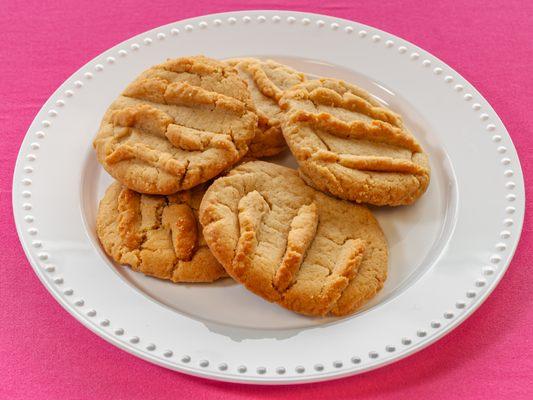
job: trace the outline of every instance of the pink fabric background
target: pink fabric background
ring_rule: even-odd
[[[18,148],[32,119],[49,95],[74,71],[104,50],[131,36],[166,23],[203,14],[241,9],[289,9],[322,13],[355,20],[383,29],[413,42],[450,64],[480,90],[503,119],[518,149],[525,175],[529,207],[533,197],[533,149],[531,109],[533,57],[533,3],[529,1],[443,1],[399,2],[386,0],[357,2],[303,0],[291,2],[273,1],[254,2],[213,0],[175,1],[115,1],[105,5],[96,1],[5,1],[0,2],[0,149],[0,399],[97,399],[173,398],[220,399],[267,398],[290,399],[328,398],[437,399],[533,399],[533,284],[530,254],[533,250],[532,213],[527,213],[521,242],[510,269],[495,292],[469,320],[439,342],[411,357],[376,371],[332,382],[301,386],[257,387],[213,382],[180,374],[152,365],[115,348],[86,329],[63,310],[38,281],[24,255],[16,235],[11,208],[11,179]]]

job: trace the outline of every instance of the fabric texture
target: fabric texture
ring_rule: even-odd
[[[163,24],[204,14],[243,9],[288,9],[321,13],[354,20],[385,30],[415,43],[449,64],[480,90],[499,114],[509,131],[518,150],[525,175],[528,209],[533,203],[533,122],[529,116],[533,83],[533,2],[521,0],[425,1],[332,1],[302,0],[294,1],[192,0],[182,1],[154,0],[147,2],[124,0],[115,2],[58,0],[53,2],[12,0],[2,2],[0,9],[0,123],[2,139],[0,145],[0,326],[0,399],[174,399],[178,398],[213,399],[304,399],[317,398],[346,399],[533,399],[533,278],[530,255],[533,250],[533,220],[527,212],[522,238],[511,266],[500,284],[486,302],[464,323],[440,341],[410,357],[375,371],[330,382],[296,386],[258,387],[209,381],[164,369],[127,354],[90,332],[61,308],[41,284],[26,259],[16,234],[11,207],[12,174],[19,146],[30,123],[44,102],[69,75],[104,50],[134,35]]]

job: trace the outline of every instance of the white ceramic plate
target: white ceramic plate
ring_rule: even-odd
[[[518,242],[524,214],[524,186],[520,164],[511,139],[496,113],[474,87],[447,65],[425,51],[393,35],[354,22],[321,15],[278,11],[252,11],[210,15],[170,24],[137,36],[101,54],[67,79],[43,106],[27,132],[16,164],[13,186],[13,207],[20,240],[37,275],[59,303],[88,328],[115,345],[153,363],[190,374],[226,381],[273,384],[310,382],[355,374],[398,360],[430,344],[459,324],[483,302],[504,274]],[[431,156],[432,177],[428,191],[414,206],[374,209],[390,245],[389,278],[380,294],[355,315],[340,319],[313,319],[294,314],[257,297],[229,279],[210,285],[177,285],[131,272],[129,268],[113,265],[100,248],[94,231],[97,203],[111,179],[97,163],[91,143],[105,109],[131,79],[144,69],[171,57],[199,54],[220,58],[254,56],[273,58],[310,74],[341,78],[360,85],[405,117],[405,122]],[[287,165],[296,165],[288,153],[276,160]]]

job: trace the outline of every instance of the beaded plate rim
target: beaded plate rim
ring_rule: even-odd
[[[509,265],[518,244],[524,218],[524,185],[519,158],[509,135],[496,113],[489,105],[485,111],[478,101],[489,103],[479,94],[479,101],[468,89],[476,90],[461,75],[437,58],[429,54],[422,57],[423,50],[400,38],[377,29],[351,21],[325,15],[279,10],[270,11],[254,10],[205,15],[168,24],[137,35],[102,53],[75,72],[52,95],[38,113],[31,126],[39,123],[40,129],[29,129],[19,152],[13,177],[13,208],[17,231],[27,257],[42,283],[62,306],[81,323],[109,342],[131,353],[156,364],[194,375],[233,382],[266,384],[303,383],[342,377],[374,369],[406,357],[433,343],[459,325],[481,305],[499,283]],[[369,363],[363,363],[361,357],[352,357],[350,368],[346,368],[342,361],[334,361],[331,369],[318,362],[311,368],[296,366],[292,372],[280,365],[273,373],[260,366],[253,371],[247,365],[231,366],[236,372],[231,371],[226,363],[211,365],[208,359],[195,360],[199,367],[193,367],[191,357],[187,355],[175,355],[172,350],[160,349],[153,343],[141,343],[140,338],[133,336],[128,338],[123,327],[113,327],[107,318],[96,324],[95,319],[98,312],[87,305],[84,300],[74,296],[74,289],[66,288],[64,278],[55,274],[55,266],[47,263],[49,254],[38,239],[38,229],[33,226],[34,218],[31,212],[31,177],[41,142],[53,126],[53,120],[61,115],[57,110],[65,106],[65,99],[71,97],[85,85],[83,79],[89,81],[105,70],[105,64],[116,64],[117,60],[128,56],[129,52],[140,52],[143,46],[154,46],[168,37],[206,29],[211,25],[217,27],[224,25],[249,25],[254,24],[300,24],[318,29],[330,29],[340,34],[357,35],[360,39],[369,40],[388,49],[397,47],[398,54],[407,56],[424,67],[431,68],[435,77],[450,85],[475,112],[479,112],[480,127],[492,135],[491,139],[501,157],[500,162],[505,168],[503,174],[508,179],[505,184],[507,205],[505,211],[507,218],[503,221],[506,227],[514,226],[514,236],[509,244],[510,233],[507,229],[503,229],[487,264],[472,285],[481,291],[468,291],[463,299],[450,306],[455,312],[445,312],[441,317],[448,321],[444,328],[438,320],[428,321],[428,329],[419,329],[412,334],[421,340],[415,341],[404,337],[401,342],[404,347],[400,350],[391,344],[384,347],[382,356],[373,349],[368,354]],[[36,139],[29,146],[29,153],[24,146],[32,134]],[[506,148],[500,144],[504,136],[512,144]],[[505,261],[496,268],[504,259],[498,253],[507,250]],[[53,101],[55,105],[51,110],[48,105]],[[523,205],[520,209],[515,208],[516,203]],[[82,80],[73,78],[82,74]],[[19,195],[23,198],[21,205]]]

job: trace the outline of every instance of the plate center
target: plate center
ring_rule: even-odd
[[[402,292],[432,266],[442,252],[453,227],[453,218],[455,211],[455,180],[449,158],[431,126],[406,100],[390,88],[350,69],[342,68],[321,61],[272,55],[256,55],[262,58],[271,58],[311,75],[339,78],[358,85],[373,94],[377,99],[403,116],[405,124],[417,138],[430,156],[432,172],[431,181],[426,193],[413,206],[372,208],[388,240],[390,253],[388,278],[382,291],[357,313],[345,318],[356,318],[358,314],[379,306]],[[93,244],[110,268],[116,271],[119,277],[151,299],[179,313],[187,315],[206,324],[209,328],[231,336],[234,327],[274,331],[279,332],[285,330],[299,329],[335,322],[334,318],[310,318],[293,313],[254,295],[230,279],[226,279],[210,284],[176,284],[135,273],[127,267],[117,265],[107,258],[100,247],[95,232],[95,218],[99,201],[112,180],[98,164],[92,149],[88,149],[84,180],[87,184],[82,187],[82,211]],[[296,163],[291,154],[287,151],[269,160],[295,169]]]

